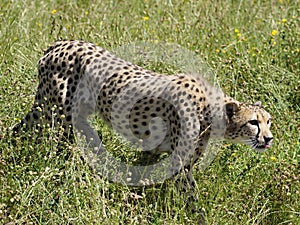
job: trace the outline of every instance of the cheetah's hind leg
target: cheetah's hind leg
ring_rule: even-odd
[[[40,140],[35,138],[39,136],[40,132],[36,132],[36,128],[37,129],[39,130],[40,126],[38,126],[39,122],[40,122],[41,112],[40,107],[38,107],[38,104],[35,104],[23,119],[17,124],[11,128],[7,130],[6,134],[10,139],[10,141],[13,146],[17,146],[19,140],[22,146],[25,140],[30,141],[37,141]],[[29,136],[28,131],[31,132]]]
[[[37,126],[38,122],[40,121],[41,113],[39,109],[40,108],[36,103],[32,108],[30,112],[15,126],[12,129],[14,137],[16,134],[20,134],[22,130],[28,130],[33,128]]]
[[[40,121],[41,120],[43,108],[46,104],[44,101],[44,97],[43,99],[44,94],[42,90],[42,84],[40,83],[36,94],[35,97],[33,107],[32,105],[31,110],[20,122],[20,123],[13,127],[12,131],[14,136],[22,134],[22,131],[27,131],[31,129],[36,128]]]

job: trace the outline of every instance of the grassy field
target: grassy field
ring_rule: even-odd
[[[173,0],[163,1],[142,0],[122,1],[106,0],[96,1],[70,0],[62,1],[2,0],[0,4],[0,126],[0,224],[196,224],[198,214],[191,215],[183,209],[183,196],[174,187],[172,182],[147,188],[133,188],[117,185],[95,177],[87,164],[80,159],[81,155],[74,144],[67,144],[61,152],[57,154],[58,137],[51,129],[37,142],[34,134],[26,133],[23,139],[18,138],[12,142],[8,131],[28,112],[32,104],[37,86],[37,62],[47,47],[54,41],[60,39],[80,39],[93,42],[109,50],[132,42],[145,41],[156,41],[176,43],[195,53],[212,68],[223,91],[241,101],[252,102],[260,100],[273,117],[272,131],[275,139],[272,148],[263,154],[259,154],[244,146],[225,143],[214,162],[205,171],[195,170],[194,175],[198,184],[199,206],[204,207],[209,224],[232,225],[240,224],[263,225],[285,224],[300,225],[300,29],[300,0],[287,0],[257,1],[246,0],[234,1],[213,1],[203,0],[177,1]],[[118,141],[105,126],[101,131],[111,149],[118,147]],[[149,69],[168,70],[163,66],[148,65]]]

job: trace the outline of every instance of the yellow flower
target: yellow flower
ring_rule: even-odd
[[[148,16],[144,16],[143,19],[144,21],[148,21],[149,19],[149,17]]]
[[[86,16],[90,14],[89,13],[88,11],[85,11],[85,14]]]
[[[284,17],[281,21],[282,23],[286,23],[287,21]]]
[[[270,159],[275,162],[276,160],[277,162],[277,160],[275,156],[271,156]]]
[[[235,30],[235,33],[239,33],[239,29],[235,28],[234,32]]]
[[[241,35],[241,33],[237,33],[237,37],[240,37]]]
[[[272,36],[276,36],[278,33],[278,31],[276,30],[272,30],[272,33],[271,31]]]
[[[54,9],[51,11],[51,15],[52,13],[53,15],[57,13],[57,11],[58,10]]]

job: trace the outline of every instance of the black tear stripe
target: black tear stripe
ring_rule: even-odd
[[[256,136],[257,140],[259,138],[260,130],[259,124],[257,125],[258,129],[258,132]]]

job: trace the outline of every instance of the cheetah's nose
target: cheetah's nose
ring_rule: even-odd
[[[273,137],[265,137],[264,135],[265,147],[268,148],[269,148],[271,143],[273,139]]]

